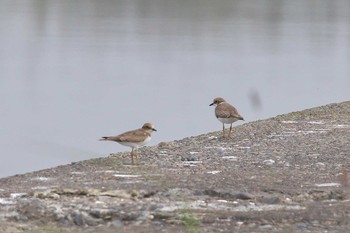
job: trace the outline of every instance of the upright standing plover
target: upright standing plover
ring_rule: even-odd
[[[99,140],[104,141],[113,141],[117,142],[122,145],[131,147],[132,148],[131,155],[132,164],[134,164],[134,154],[137,160],[137,153],[134,152],[134,149],[137,150],[137,148],[141,147],[147,144],[151,139],[151,135],[153,131],[157,131],[151,123],[145,123],[141,128],[123,133],[117,136],[109,136],[103,137]]]
[[[232,123],[238,120],[244,120],[244,118],[238,113],[237,109],[228,103],[223,99],[224,98],[219,97],[213,100],[213,102],[209,106],[215,105],[216,106],[215,110],[215,114],[217,118],[223,125],[223,137],[225,137],[225,133],[224,132],[225,128],[225,124],[230,124],[230,128],[228,136],[229,138],[232,130]]]

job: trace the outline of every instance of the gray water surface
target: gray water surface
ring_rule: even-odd
[[[113,135],[140,127],[146,122],[153,122],[158,130],[153,137],[150,145],[221,129],[221,124],[214,117],[213,108],[208,106],[214,97],[221,96],[236,107],[247,122],[320,105],[349,100],[350,92],[350,2],[346,0],[332,1],[283,1],[267,0],[255,1],[162,0],[72,1],[68,0],[52,1],[28,0],[0,0],[0,121],[1,125],[0,144],[1,152],[0,177],[36,170],[80,160],[103,156],[130,149],[115,143],[97,141],[102,136]]]

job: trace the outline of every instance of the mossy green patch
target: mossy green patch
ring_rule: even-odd
[[[181,211],[180,209],[181,217],[181,222],[184,226],[186,232],[189,233],[196,233],[200,232],[200,224],[198,219],[195,215],[192,209],[182,209]]]

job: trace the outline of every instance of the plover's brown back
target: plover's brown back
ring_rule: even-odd
[[[215,114],[218,119],[222,122],[228,124],[230,124],[238,120],[244,120],[244,118],[240,115],[235,107],[226,102],[222,102],[216,106],[215,110]]]

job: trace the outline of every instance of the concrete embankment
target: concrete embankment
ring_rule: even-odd
[[[0,232],[184,232],[347,232],[350,227],[350,195],[348,175],[350,160],[350,102],[342,102],[291,113],[264,120],[256,121],[235,127],[231,139],[223,139],[219,131],[171,142],[163,142],[156,146],[141,148],[138,165],[130,165],[129,152],[119,153],[108,157],[89,160],[30,173],[0,179]]]

